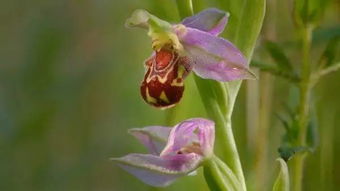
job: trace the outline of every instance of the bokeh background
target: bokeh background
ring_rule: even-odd
[[[136,190],[140,191],[173,190],[180,191],[191,190],[204,191],[208,190],[200,171],[198,176],[184,178],[164,189],[152,188],[144,184],[113,164],[108,158],[121,156],[131,152],[147,152],[133,137],[127,135],[127,129],[152,125],[173,125],[186,118],[207,116],[191,76],[186,81],[186,88],[182,102],[171,110],[158,110],[150,107],[144,103],[139,94],[139,85],[144,73],[143,62],[151,52],[150,41],[145,31],[138,29],[126,29],[123,24],[135,8],[144,8],[164,19],[178,23],[179,17],[173,0],[54,0],[8,1],[0,1],[0,191],[7,191],[87,191],[125,191]],[[283,127],[275,114],[283,112],[284,106],[294,90],[287,81],[258,71],[259,80],[244,83],[239,95],[233,118],[235,135],[250,190],[269,190],[277,172],[275,160],[283,132]],[[340,187],[340,141],[339,117],[340,111],[340,72],[325,77],[317,86],[313,98],[318,124],[318,146],[314,153],[308,158],[306,167],[305,190],[335,190]],[[291,18],[292,1],[282,0],[268,0],[267,13],[264,26],[253,58],[270,61],[268,54],[263,50],[262,41],[271,40],[280,43],[293,62],[298,64],[300,57],[298,36]],[[331,37],[340,33],[340,1],[333,0],[329,2],[320,25],[313,35],[313,61],[317,60]],[[222,0],[194,0],[195,12],[208,7],[215,7],[228,10]]]

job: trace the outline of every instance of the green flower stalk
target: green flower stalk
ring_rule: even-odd
[[[196,76],[194,77],[203,102],[209,116],[216,122],[217,140],[217,147],[220,148],[223,155],[224,162],[228,165],[239,181],[243,190],[246,190],[246,186],[241,164],[239,156],[233,134],[231,124],[231,117],[234,105],[241,83],[240,81],[225,83],[203,80]],[[237,31],[237,34],[233,35],[233,39],[230,39],[246,56],[250,61],[256,40],[261,29],[265,10],[265,0],[255,0],[253,1],[247,1],[241,6],[244,6],[243,10],[239,12],[241,5],[234,1],[227,1],[230,6],[229,12],[238,13],[237,17],[242,18],[242,22],[238,22],[234,20],[231,20],[229,31],[233,32]],[[178,9],[182,17],[190,16],[194,11],[190,8],[191,0],[177,0]]]

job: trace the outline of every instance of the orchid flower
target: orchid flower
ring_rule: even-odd
[[[152,126],[139,129],[131,129],[129,132],[139,140],[144,145],[149,149],[150,154],[129,154],[120,158],[113,158],[112,160],[125,170],[135,176],[142,181],[149,185],[162,187],[170,184],[178,178],[184,176],[188,175],[196,170],[205,161],[210,159],[213,155],[214,137],[215,139],[214,122],[206,119],[198,118],[194,118],[182,122],[173,127],[174,128],[159,126]]]
[[[184,90],[184,83],[183,81],[190,71],[192,71],[202,78],[216,80],[224,82],[240,79],[249,79],[255,76],[249,71],[246,58],[243,55],[232,43],[218,36],[224,29],[228,20],[229,14],[214,8],[209,8],[193,16],[185,18],[180,24],[172,24],[160,19],[144,10],[136,10],[125,24],[129,27],[140,27],[148,30],[148,34],[152,40],[152,46],[155,52],[145,62],[146,71],[145,76],[140,89],[143,99],[149,104],[156,107],[165,108],[173,106],[180,101]]]

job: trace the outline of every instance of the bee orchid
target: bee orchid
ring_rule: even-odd
[[[149,59],[145,61],[146,72],[140,88],[141,94],[144,100],[151,105],[160,108],[166,108],[171,107],[180,101],[184,90],[184,80],[188,74],[192,71],[199,76],[205,79],[210,79],[224,82],[241,79],[249,79],[255,77],[249,70],[246,59],[240,51],[229,41],[218,36],[224,29],[228,20],[229,14],[217,9],[211,8],[203,11],[193,16],[185,18],[180,24],[172,24],[160,19],[144,10],[136,10],[125,24],[129,27],[140,27],[148,30],[148,34],[152,40],[152,45],[154,52]]]

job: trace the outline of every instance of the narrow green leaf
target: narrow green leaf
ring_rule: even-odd
[[[236,39],[237,33],[237,31],[241,22],[242,22],[241,18],[243,13],[243,7],[245,0],[220,0],[216,2],[225,10],[230,13],[231,16],[228,21],[227,32],[227,38],[233,41],[234,43],[233,39]]]
[[[227,10],[231,13],[230,20],[227,30],[227,36],[230,41],[236,45],[246,57],[250,63],[256,42],[262,26],[265,13],[266,4],[266,0],[237,0],[228,0],[228,3],[230,3],[230,8]],[[223,158],[224,160],[231,168],[237,177],[240,181],[244,190],[246,190],[246,187],[243,173],[236,146],[235,142],[229,149],[233,149],[228,153],[233,153],[232,157],[228,157]],[[232,114],[237,95],[241,85],[242,81],[235,81],[226,83],[227,91],[229,95],[227,120],[231,119]],[[227,132],[232,133],[231,124]],[[233,135],[228,136],[233,139]],[[232,124],[230,121],[227,123]]]
[[[289,131],[290,130],[290,126],[288,120],[283,118],[281,115],[277,114],[276,115],[276,116],[283,125],[286,131]]]
[[[192,1],[190,0],[176,0],[177,5],[180,16],[182,19],[186,17],[194,15],[193,14],[193,8]]]
[[[289,181],[289,176],[288,167],[285,161],[279,158],[279,159],[276,160],[278,161],[280,165],[280,169],[279,174],[275,182],[273,187],[273,191],[289,191],[290,184]]]
[[[226,181],[223,175],[219,169],[218,169],[217,165],[214,161],[210,161],[207,165],[204,166],[204,176],[207,183],[211,191],[223,191],[234,190],[233,187],[230,182]]]
[[[264,45],[266,49],[269,53],[277,65],[279,69],[288,72],[293,72],[293,68],[288,58],[285,54],[282,48],[276,43],[271,41],[266,41]]]
[[[231,6],[227,9],[231,14],[230,20],[228,24],[227,35],[229,40],[237,46],[250,62],[252,56],[256,41],[261,30],[265,13],[266,1],[264,0],[240,1],[236,1],[228,0],[226,4]],[[231,117],[235,101],[242,82],[243,81],[233,81],[226,84],[229,95],[229,111],[228,115]],[[233,19],[235,17],[238,19]]]
[[[319,22],[322,17],[324,13],[325,9],[331,0],[310,0],[309,7],[308,6],[309,12],[309,18],[308,18],[311,23],[315,24]]]
[[[213,158],[208,161],[204,164],[204,176],[209,187],[211,191],[242,191],[243,189],[241,185],[235,175],[232,171],[225,163],[215,156]]]
[[[284,70],[280,70],[278,67],[271,64],[268,64],[266,63],[253,60],[251,62],[251,66],[259,68],[262,71],[270,73],[276,76],[284,78],[292,82],[296,83],[300,81],[300,80],[297,74],[293,72],[289,72]]]
[[[312,38],[313,44],[317,44],[324,43],[326,41],[328,41],[337,36],[340,36],[340,25],[338,24],[339,25],[328,26],[330,27],[316,28],[313,32],[313,40]]]
[[[258,36],[261,30],[265,13],[266,1],[264,0],[252,0],[250,1],[248,0],[243,3],[242,15],[239,21],[239,26],[238,24],[237,29],[236,36],[232,39],[228,39],[230,40],[235,43],[235,44],[248,59],[251,60],[252,55]],[[229,27],[228,25],[228,31],[230,28]],[[238,1],[233,0],[236,2]],[[233,10],[231,13],[234,12]],[[233,15],[230,16],[233,17]]]
[[[235,175],[229,167],[229,166],[224,163],[221,159],[215,156],[215,158],[214,159],[220,171],[221,171],[225,178],[227,178],[231,183],[235,189],[236,190],[243,190],[242,186],[239,181]]]
[[[302,153],[309,152],[313,151],[308,147],[300,146],[292,147],[294,146],[289,146],[283,145],[285,146],[281,146],[278,150],[279,153],[281,158],[285,160],[286,161],[290,160],[293,156],[299,153],[301,154]]]
[[[335,62],[335,60],[340,48],[339,44],[340,40],[340,35],[339,35],[330,39],[320,59],[319,64],[321,68],[330,66],[334,64]]]
[[[294,9],[293,14],[294,12],[294,17],[296,24],[301,26],[306,24],[308,20],[308,0],[295,0],[294,3]]]
[[[294,7],[294,16],[296,23],[300,25],[317,24],[322,17],[326,8],[330,1],[331,0],[295,0]]]

